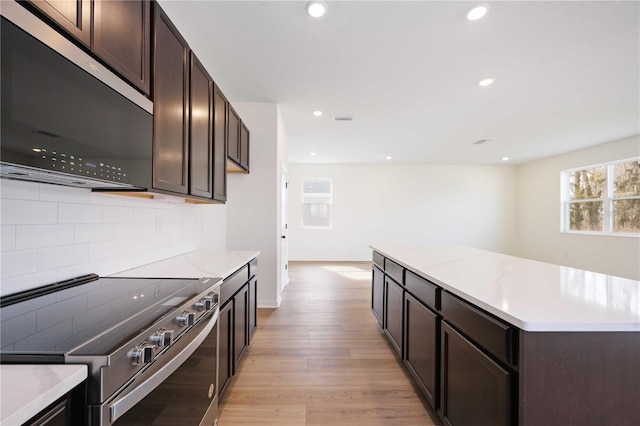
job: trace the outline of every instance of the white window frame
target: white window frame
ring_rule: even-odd
[[[332,229],[333,221],[333,183],[331,178],[321,177],[303,177],[301,180],[301,213],[300,217],[301,223],[301,228],[306,229],[314,229],[323,230]],[[329,182],[330,188],[329,203],[322,203],[331,206],[330,211],[329,224],[326,226],[313,226],[305,225],[304,220],[304,206],[307,204],[316,204],[314,203],[305,203],[305,194],[308,198],[309,193],[305,193],[304,188],[305,186],[305,182],[309,180],[324,181]]]
[[[561,233],[591,235],[599,235],[640,238],[640,233],[628,232],[615,232],[613,229],[613,201],[629,199],[636,199],[640,197],[636,196],[626,197],[614,197],[613,191],[614,171],[614,166],[617,164],[635,161],[640,161],[640,157],[633,157],[626,159],[578,167],[561,171],[561,223],[560,229]],[[606,191],[603,198],[591,199],[570,200],[570,177],[573,172],[580,170],[600,168],[606,167],[607,183]],[[603,231],[594,231],[570,230],[570,204],[577,202],[592,202],[595,201],[603,201]]]

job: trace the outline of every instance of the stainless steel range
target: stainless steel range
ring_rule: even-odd
[[[78,278],[3,297],[0,301],[0,362],[5,363],[48,363],[87,364],[89,369],[87,389],[87,422],[91,426],[142,424],[214,425],[217,421],[217,403],[218,291],[221,280],[212,278],[196,280],[188,279],[102,278],[95,275],[86,275]]]

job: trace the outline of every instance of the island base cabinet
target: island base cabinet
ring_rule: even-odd
[[[439,349],[438,345],[439,339],[439,325],[438,316],[410,295],[406,293],[405,298],[405,363],[430,404],[437,409],[436,389],[438,389],[438,359]]]
[[[388,278],[385,281],[386,292],[385,327],[385,332],[393,346],[401,358],[403,357],[402,349],[403,347],[403,315],[404,293],[403,288],[392,279]]]
[[[382,329],[384,328],[383,316],[384,304],[384,273],[374,266],[372,270],[372,311],[378,322],[378,326]]]
[[[640,424],[640,332],[524,332],[520,334],[521,348],[520,359],[519,426],[549,425],[590,426],[615,425],[636,426]]]
[[[468,425],[475,426],[507,426],[511,424],[511,373],[500,366],[484,354],[464,337],[443,321],[441,329],[441,347],[442,351],[441,374],[440,414],[447,425],[462,426]],[[544,406],[538,409],[545,410]]]

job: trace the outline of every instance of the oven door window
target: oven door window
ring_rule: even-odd
[[[198,348],[178,369],[153,391],[116,421],[112,425],[123,426],[134,425],[138,426],[147,425],[166,424],[186,426],[214,425],[217,417],[217,366],[218,326],[217,322],[205,340]]]

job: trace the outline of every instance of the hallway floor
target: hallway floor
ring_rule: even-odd
[[[218,426],[249,425],[307,426],[318,425],[380,426],[441,425],[440,420],[427,403],[379,329],[370,308],[371,292],[371,264],[367,262],[290,262],[290,282],[286,289],[279,309],[259,309],[258,328],[238,374],[233,378],[220,403],[221,414]]]

